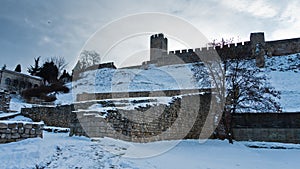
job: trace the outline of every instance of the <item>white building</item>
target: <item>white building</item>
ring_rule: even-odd
[[[0,89],[8,91],[14,93],[19,93],[24,90],[27,89],[35,87],[37,87],[43,84],[43,79],[39,77],[29,75],[14,71],[3,69],[5,70],[0,70]]]

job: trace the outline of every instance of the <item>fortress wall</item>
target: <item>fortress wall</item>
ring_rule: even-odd
[[[141,110],[112,110],[105,118],[98,115],[85,112],[77,112],[77,118],[71,124],[70,135],[84,135],[92,138],[107,137],[129,141],[138,142],[146,142],[162,140],[187,139],[192,139],[190,138],[198,139],[208,115],[211,95],[208,93],[199,96],[194,95],[190,96],[184,96],[181,98],[177,98],[169,105],[157,105],[150,108],[150,111],[144,112]]]
[[[180,90],[168,90],[154,91],[150,91],[122,92],[101,93],[86,93],[78,94],[76,100],[77,98],[77,101],[99,100],[107,99],[120,98],[147,97],[161,97],[165,96],[169,97],[186,94],[190,94],[204,92],[209,92],[212,90],[210,89],[184,89]]]
[[[240,141],[267,141],[278,142],[295,143],[300,144],[300,113],[241,113],[233,115],[233,136],[235,140]]]
[[[250,41],[249,41],[242,43],[232,44],[226,45],[222,47],[220,46],[206,48],[186,49],[174,51],[170,51],[164,58],[160,58],[156,61],[159,66],[166,65],[178,64],[191,63],[200,62],[202,57],[203,58],[208,58],[214,56],[219,56],[221,60],[230,59],[234,59],[238,58],[245,59],[250,59],[248,58],[254,59],[254,57],[252,54],[252,50]]]
[[[267,54],[270,56],[278,56],[291,54],[298,53],[300,52],[300,38],[295,38],[293,39],[280,40],[274,41],[270,41],[266,42],[266,46]]]
[[[202,58],[207,58],[214,54],[214,55],[218,54],[221,60],[230,59],[256,59],[257,67],[264,67],[264,55],[266,54],[269,56],[278,56],[291,54],[296,53],[300,53],[300,38],[271,41],[266,42],[262,31],[257,33],[251,33],[250,40],[243,43],[230,44],[223,46],[216,46],[215,49],[211,47],[209,48],[184,49],[182,50],[171,51],[168,53],[159,54],[151,53],[150,62],[158,65],[159,66],[188,63],[200,62]],[[154,41],[152,36],[150,40],[153,40],[153,44],[159,43],[157,41],[161,41],[160,43],[164,43],[165,38],[160,40],[156,34]],[[161,47],[157,45],[152,45],[153,48],[161,49]],[[160,34],[161,38],[165,36]],[[168,49],[165,46],[164,49]],[[259,51],[256,50],[259,49]]]

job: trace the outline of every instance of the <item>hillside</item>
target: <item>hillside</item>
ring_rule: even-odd
[[[193,72],[191,70],[194,64],[186,64],[184,65],[172,65],[160,67],[156,67],[152,65],[147,69],[102,69],[85,72],[81,75],[82,78],[77,81],[72,82],[72,84],[68,84],[71,89],[72,87],[72,94],[63,95],[59,95],[56,103],[63,104],[70,103],[75,100],[76,94],[83,93],[98,93],[128,91],[145,91],[162,90],[183,89],[204,88],[208,88],[210,84],[203,80],[199,82],[195,80]],[[281,97],[280,102],[284,112],[291,112],[300,111],[299,105],[300,105],[300,81],[300,54],[294,54],[292,55],[266,58],[266,68],[263,69],[270,81],[271,86],[275,87],[275,89],[281,91]],[[246,62],[253,62],[253,59]]]

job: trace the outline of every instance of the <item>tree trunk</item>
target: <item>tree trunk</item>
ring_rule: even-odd
[[[222,120],[223,118],[223,122],[225,129],[226,135],[226,139],[228,139],[229,143],[232,144],[233,144],[232,130],[231,113],[225,110],[224,111],[223,116]]]

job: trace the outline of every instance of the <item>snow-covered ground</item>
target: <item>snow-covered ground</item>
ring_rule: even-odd
[[[10,102],[10,106],[9,109],[14,111],[19,112],[21,111],[21,108],[28,108],[32,107],[32,105],[24,102],[20,97],[21,96],[14,95],[13,94]]]
[[[298,158],[300,155],[300,146],[291,144],[265,143],[236,142],[232,145],[226,141],[214,140],[209,140],[203,143],[199,143],[199,140],[185,140],[176,145],[173,149],[161,154],[146,158],[127,158],[126,154],[129,148],[138,144],[136,144],[105,138],[94,142],[87,138],[83,137],[69,137],[67,133],[56,133],[44,132],[44,138],[35,138],[7,144],[0,144],[0,160],[1,158],[0,168],[6,169],[15,168],[57,168],[61,169],[76,168],[90,169],[92,168],[149,169],[180,169],[184,168],[195,169],[233,169],[237,168],[248,169],[286,169],[297,168],[298,164]],[[147,147],[149,152],[154,147],[158,147],[162,144],[172,144],[173,141],[158,142],[143,144],[138,145]],[[246,145],[263,145],[267,147],[279,147],[283,149],[275,149],[265,148],[259,149],[246,147]]]

